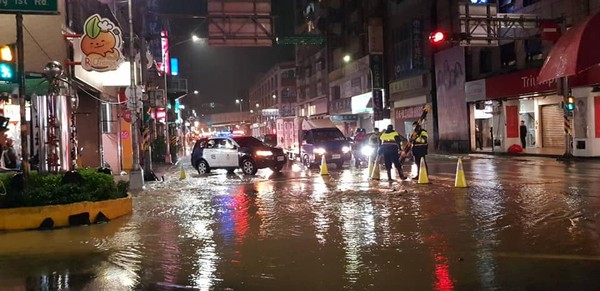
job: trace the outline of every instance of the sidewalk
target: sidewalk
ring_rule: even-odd
[[[159,180],[161,180],[165,177],[171,174],[177,173],[182,162],[185,163],[187,159],[189,165],[189,156],[178,159],[178,161],[172,164],[166,164],[161,162],[153,163],[152,169],[154,173]],[[115,181],[129,181],[129,175],[120,175],[120,173],[113,173]]]

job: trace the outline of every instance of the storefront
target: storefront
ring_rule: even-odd
[[[495,77],[465,83],[465,89],[469,112],[470,122],[471,150],[506,152],[510,146],[516,144],[524,146],[526,152],[545,154],[558,154],[565,149],[565,141],[562,103],[563,97],[556,94],[557,90],[557,85],[555,81],[538,84],[536,79],[540,69],[530,69]]]
[[[358,120],[358,116],[352,114],[352,98],[340,98],[342,99],[332,101],[330,110],[331,118],[332,122],[340,129],[345,136],[350,137],[354,134],[358,126],[357,122]]]
[[[395,81],[390,84],[390,91],[391,109],[393,124],[397,132],[406,137],[411,136],[413,129],[412,123],[417,121],[422,114],[424,105],[428,104],[428,96],[430,92],[430,74],[426,73]],[[433,131],[433,119],[429,114],[423,124],[423,128],[428,131],[431,135]],[[433,142],[433,138],[429,140],[430,146]],[[380,128],[383,130],[386,128]]]

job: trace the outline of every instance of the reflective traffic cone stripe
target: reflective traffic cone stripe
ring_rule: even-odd
[[[320,170],[320,174],[323,175],[329,175],[326,160],[325,155],[323,155],[322,158]]]
[[[420,164],[420,168],[418,182],[420,184],[428,184],[429,182],[428,175],[425,162],[425,158],[423,157],[421,160]]]
[[[370,178],[374,180],[380,180],[380,170],[381,172],[380,165],[380,155],[379,157],[378,155],[373,164],[373,168],[371,172]]]
[[[462,159],[458,159],[457,166],[456,176],[455,181],[455,187],[460,188],[466,188],[467,186],[467,184],[463,168]]]
[[[181,165],[180,175],[179,180],[183,180],[186,179],[186,175],[183,165]]]

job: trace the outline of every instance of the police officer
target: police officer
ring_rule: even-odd
[[[418,179],[420,172],[421,159],[427,155],[428,151],[428,135],[427,131],[420,127],[417,127],[418,123],[414,121],[413,126],[416,132],[416,136],[413,142],[412,151],[417,167],[417,174],[416,178]],[[427,169],[427,165],[425,161],[426,170]]]
[[[379,153],[383,155],[388,179],[390,181],[392,181],[391,174],[392,163],[397,170],[400,177],[404,180],[406,178],[403,172],[401,164],[399,160],[399,153],[400,144],[402,140],[401,136],[394,130],[392,125],[388,125],[387,129],[380,137],[381,141],[381,145],[379,149]]]

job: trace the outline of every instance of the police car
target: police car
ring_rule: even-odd
[[[231,172],[238,168],[242,170],[244,174],[253,175],[260,169],[265,168],[270,168],[274,171],[278,172],[282,169],[287,161],[286,157],[282,149],[269,146],[254,137],[246,136],[239,137],[216,137],[208,139],[202,139],[197,141],[192,152],[191,162],[193,167],[197,170],[199,174],[206,174],[215,169],[225,169]]]

